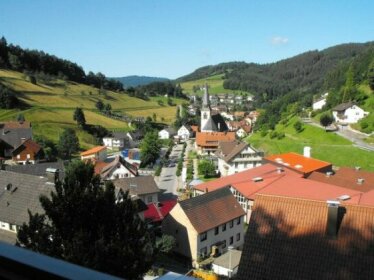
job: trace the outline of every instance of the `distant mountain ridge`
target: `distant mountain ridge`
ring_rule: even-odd
[[[125,88],[138,86],[150,84],[150,83],[155,82],[169,81],[169,79],[160,77],[141,76],[135,75],[130,75],[132,76],[118,77],[114,77],[110,79],[112,79],[121,82]]]

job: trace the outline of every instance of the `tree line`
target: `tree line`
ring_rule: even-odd
[[[156,96],[166,95],[169,97],[174,97],[188,99],[187,95],[184,94],[180,84],[176,84],[169,81],[163,81],[159,82],[153,82],[149,84],[135,87],[130,87],[126,90],[129,96],[137,97],[148,101],[149,97]]]
[[[82,67],[75,63],[49,54],[42,51],[34,50],[24,49],[19,46],[7,43],[6,39],[3,36],[0,40],[0,68],[9,69],[26,73],[30,75],[36,75],[41,73],[45,75],[51,75],[63,79],[94,86],[93,87],[116,91],[123,91],[123,85],[118,81],[106,78],[105,75],[99,72],[97,73],[90,72],[86,75]]]

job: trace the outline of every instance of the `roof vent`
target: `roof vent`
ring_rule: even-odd
[[[10,183],[6,185],[4,189],[8,191],[10,191],[12,187],[12,184]]]
[[[130,189],[136,189],[137,187],[137,185],[135,184],[130,184],[129,188],[130,186]]]
[[[285,166],[289,166],[291,164],[287,163],[281,163]]]
[[[275,161],[280,162],[284,161],[280,158],[276,158]]]
[[[365,181],[364,178],[358,178],[357,180],[357,184],[362,185],[364,182]]]
[[[343,201],[347,200],[351,198],[349,195],[340,195],[342,196],[338,197],[338,200]]]
[[[329,177],[334,174],[333,173],[332,171],[327,171],[326,173],[326,177]]]
[[[279,173],[279,174],[285,171],[284,170],[282,167],[277,167],[277,173]]]
[[[294,166],[296,167],[294,168],[301,169],[303,166],[299,164],[298,164]]]
[[[253,183],[254,182],[258,182],[263,181],[263,178],[261,177],[256,177],[252,178]]]
[[[358,171],[362,168],[360,166],[356,166],[355,169],[357,171]]]

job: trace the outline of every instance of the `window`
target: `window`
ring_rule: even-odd
[[[230,228],[233,228],[234,222],[234,220],[231,220],[230,223]]]
[[[176,228],[175,233],[178,234],[178,229],[177,230]]]
[[[200,241],[204,241],[207,240],[207,232],[202,232],[204,233],[200,234]]]
[[[205,248],[200,249],[200,255],[202,256],[206,256],[207,254],[207,247],[203,247]]]
[[[226,231],[226,223],[222,225],[222,230],[223,232]]]
[[[229,244],[232,245],[233,243],[233,235],[232,237],[231,235]]]
[[[27,154],[27,159],[30,159],[30,154]]]
[[[222,249],[226,248],[226,240],[223,240]]]
[[[240,241],[240,233],[237,233],[236,237],[236,241]]]
[[[147,202],[150,203],[154,202],[153,201],[153,197],[152,196],[148,196],[147,198]]]
[[[214,234],[217,235],[218,235],[219,231],[219,227],[216,227],[214,231]]]
[[[241,222],[241,217],[237,218],[237,224],[238,226]]]

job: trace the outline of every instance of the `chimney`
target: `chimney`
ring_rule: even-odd
[[[206,187],[205,192],[208,193],[209,189],[208,191],[208,187],[207,189]]]
[[[311,147],[307,146],[304,147],[304,152],[303,153],[304,157],[306,157],[310,158],[311,156]]]
[[[48,182],[55,183],[58,181],[59,177],[59,169],[51,168],[50,167],[46,169],[46,176],[48,180]]]
[[[336,200],[327,200],[328,211],[327,215],[326,234],[329,238],[335,239],[337,238],[338,228],[338,213],[340,202]]]

